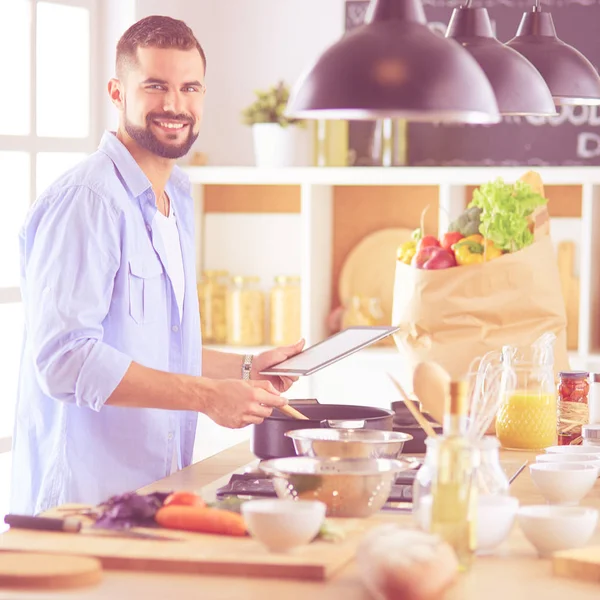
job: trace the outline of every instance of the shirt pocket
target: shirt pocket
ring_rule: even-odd
[[[136,323],[141,324],[153,323],[158,320],[161,310],[166,310],[164,306],[162,289],[163,285],[163,267],[156,257],[144,255],[133,255],[129,261],[129,313]]]

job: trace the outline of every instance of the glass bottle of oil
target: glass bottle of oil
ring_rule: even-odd
[[[465,435],[467,412],[467,382],[452,382],[446,400],[444,423],[444,433],[438,444],[437,469],[432,479],[432,499],[431,532],[437,534],[453,547],[457,556],[461,569],[466,570],[471,564],[476,547],[476,511],[477,503],[475,477],[479,459],[478,451],[468,440]]]

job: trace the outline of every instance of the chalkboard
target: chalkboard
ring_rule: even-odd
[[[501,123],[493,125],[443,125],[424,123],[409,123],[407,129],[407,163],[411,166],[503,166],[522,165],[539,166],[562,165],[600,165],[600,107],[560,107],[557,117],[504,117]],[[579,50],[598,68],[600,64],[600,36],[597,29],[600,19],[600,0],[542,0],[542,8],[552,13],[558,37]],[[532,10],[533,0],[474,0],[472,7],[487,7],[498,40],[505,42],[515,36],[523,12]],[[352,154],[358,157],[356,164],[369,164],[369,158],[372,154],[373,123],[351,122],[349,138]],[[429,25],[435,31],[444,34],[453,9],[462,3],[454,1],[424,0],[423,4]],[[347,31],[363,24],[369,2],[365,0],[347,0],[345,15],[345,27]]]

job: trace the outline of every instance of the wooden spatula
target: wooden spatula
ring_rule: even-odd
[[[278,411],[279,410],[287,416],[291,417],[295,419],[304,420],[309,420],[309,418],[294,408],[289,405],[284,405],[286,406],[278,407]]]

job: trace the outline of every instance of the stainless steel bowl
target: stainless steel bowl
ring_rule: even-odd
[[[315,457],[362,458],[380,458],[395,459],[401,454],[405,443],[411,440],[412,436],[407,433],[378,430],[356,429],[305,429],[288,431],[284,435],[292,439],[297,455]]]
[[[262,461],[258,466],[261,470],[272,477],[276,493],[281,498],[320,500],[327,505],[327,516],[352,518],[359,517],[367,517],[379,511],[388,498],[397,473],[417,467],[419,463],[415,460],[370,458],[318,458],[299,456]]]

